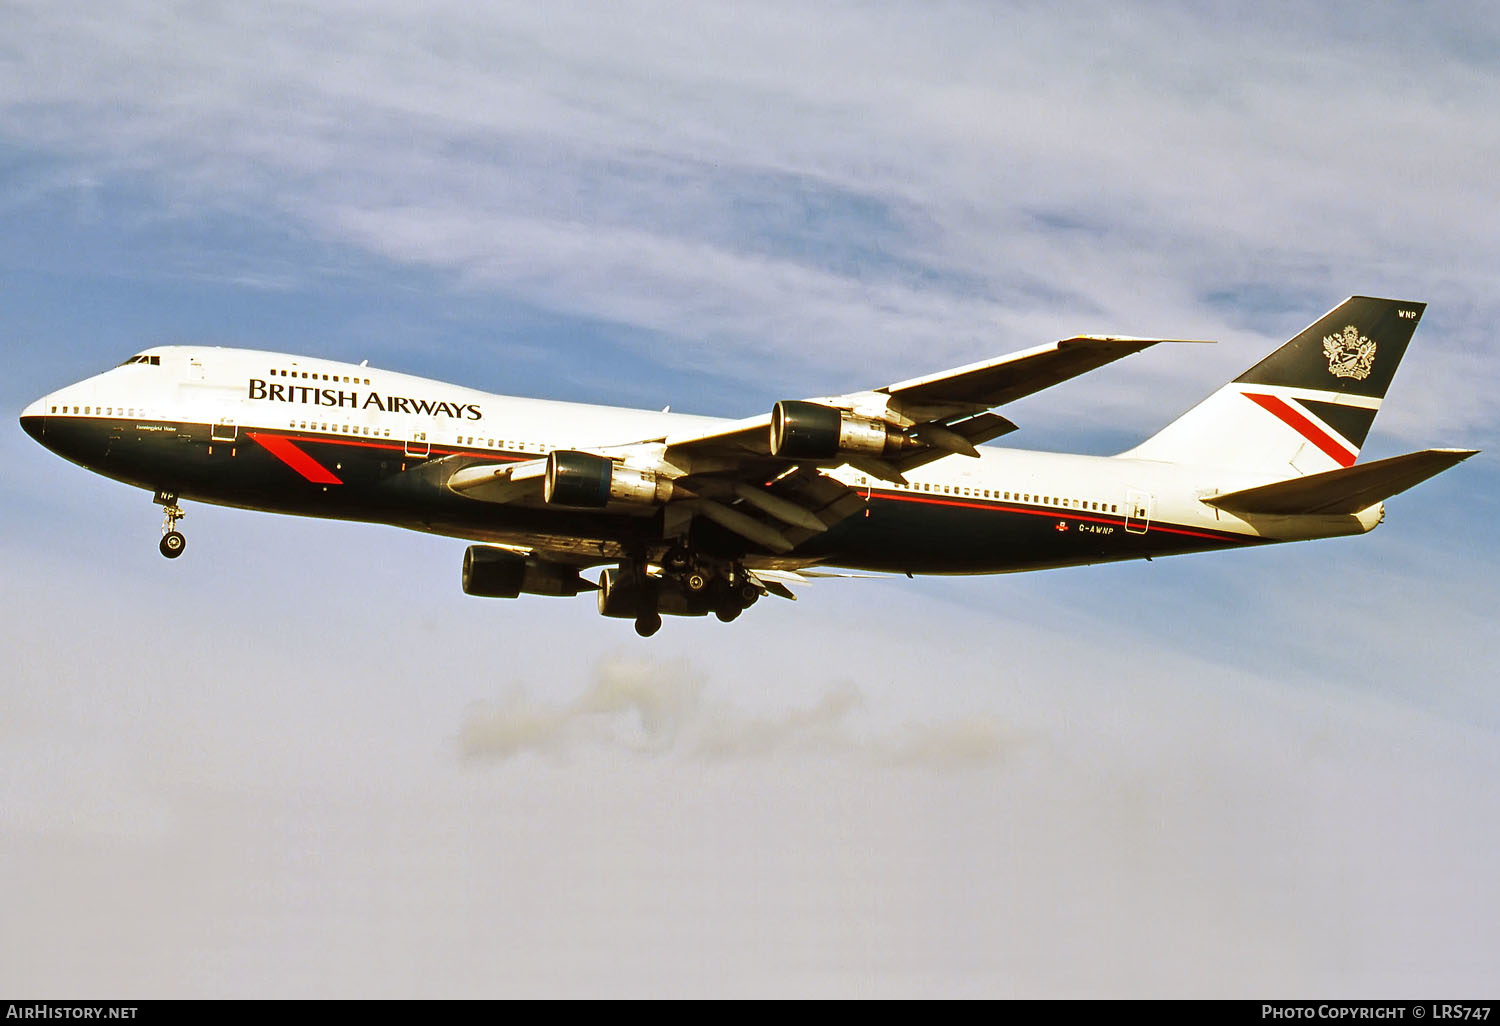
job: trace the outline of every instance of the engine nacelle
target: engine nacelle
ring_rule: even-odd
[[[637,504],[665,503],[672,495],[673,488],[671,480],[653,472],[624,467],[609,459],[595,454],[568,450],[555,450],[548,454],[543,493],[545,501],[550,504],[579,508],[602,508],[612,500]]]
[[[509,550],[489,546],[475,545],[468,548],[463,561],[462,584],[465,593],[482,597],[516,598],[522,593],[557,596],[573,596],[592,586],[580,576],[575,568],[549,562]]]
[[[914,446],[913,441],[884,421],[861,417],[840,409],[802,401],[779,401],[773,407],[770,434],[770,451],[773,456],[791,459],[831,459],[840,455],[889,455]]]
[[[605,569],[599,578],[598,607],[600,614],[609,617],[633,619],[655,608],[654,596],[649,592],[654,591],[656,582],[648,579],[643,580],[641,575],[621,569]]]
[[[690,594],[672,580],[654,577],[646,577],[620,569],[605,569],[599,579],[598,609],[601,614],[608,617],[632,619],[653,611],[664,615],[687,616],[704,616],[711,610],[711,603],[707,593]]]

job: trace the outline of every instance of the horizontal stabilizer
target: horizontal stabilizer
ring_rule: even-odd
[[[1474,455],[1478,450],[1450,449],[1432,449],[1201,499],[1205,503],[1234,513],[1280,515],[1353,514],[1406,490]]]

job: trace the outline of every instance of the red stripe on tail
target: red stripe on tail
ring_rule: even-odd
[[[1349,467],[1355,463],[1357,456],[1310,420],[1284,401],[1274,396],[1247,392],[1243,394],[1295,430],[1326,454],[1342,467]]]

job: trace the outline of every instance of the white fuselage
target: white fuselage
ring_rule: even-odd
[[[147,350],[129,363],[42,397],[22,414],[58,420],[124,420],[143,432],[188,423],[210,426],[211,442],[242,444],[246,437],[266,433],[302,439],[375,445],[413,459],[444,454],[496,454],[508,459],[539,457],[555,449],[593,449],[711,430],[728,421],[716,418],[504,396],[367,366],[285,354],[224,348],[169,346]],[[832,469],[830,475],[876,499],[920,501],[933,506],[1003,508],[1062,518],[1067,530],[1124,535],[1155,535],[1168,544],[1151,552],[1177,551],[1170,538],[1223,537],[1284,541],[1365,532],[1380,522],[1379,506],[1351,516],[1240,517],[1201,502],[1201,498],[1261,484],[1275,477],[1228,469],[1139,459],[1051,453],[983,446],[978,459],[954,454],[907,473],[905,483],[877,480],[848,465]],[[1106,549],[1089,559],[1045,561],[1048,566],[1129,557],[1137,552],[1111,557]],[[967,573],[1009,569],[987,561]],[[966,572],[961,566],[945,566],[937,572]],[[526,543],[524,531],[512,540]]]

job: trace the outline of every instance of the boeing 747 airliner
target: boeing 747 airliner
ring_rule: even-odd
[[[382,523],[472,540],[463,560],[462,588],[477,596],[566,595],[597,589],[601,614],[631,619],[644,637],[659,630],[662,614],[734,618],[764,594],[792,597],[787,585],[831,568],[913,574],[1003,573],[1363,533],[1382,522],[1384,500],[1472,456],[1473,450],[1432,449],[1364,464],[1356,459],[1425,307],[1420,303],[1354,296],[1142,444],[1110,458],[983,446],[1017,427],[993,409],[1169,339],[1082,335],[972,365],[844,395],[777,402],[769,413],[735,420],[507,397],[366,366],[260,351],[184,346],[149,348],[110,370],[42,397],[22,411],[21,424],[41,444],[84,468],[151,491],[165,512],[159,550],[173,559],[184,552],[183,499],[297,515]],[[582,574],[602,565],[596,584]]]

